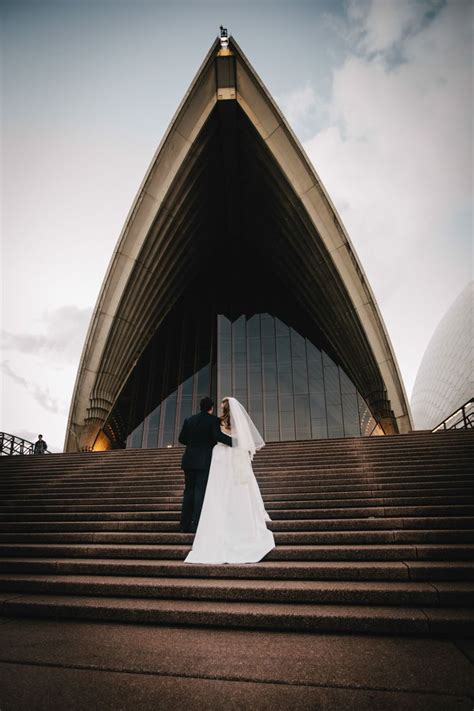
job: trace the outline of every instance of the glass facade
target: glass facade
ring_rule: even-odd
[[[141,363],[135,368],[129,390],[131,394],[129,421],[133,428],[126,441],[126,447],[143,448],[166,447],[176,444],[181,424],[185,418],[198,411],[200,399],[216,391],[215,344],[215,320],[204,310],[202,314],[188,313],[182,310],[172,313],[147,350]]]
[[[218,404],[225,395],[233,395],[245,406],[266,441],[284,441],[382,434],[367,405],[343,370],[322,350],[282,320],[268,313],[232,318],[211,312],[204,318],[181,315],[179,330],[173,317],[160,331],[159,338],[153,340],[140,368],[136,369],[136,381],[131,390],[135,395],[131,408],[135,422],[126,439],[126,447],[144,448],[175,446],[184,418],[199,411],[199,400],[209,393]]]

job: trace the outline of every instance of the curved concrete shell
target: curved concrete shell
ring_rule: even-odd
[[[411,408],[417,429],[433,429],[458,408],[474,396],[474,374],[473,351],[474,329],[474,281],[470,281],[457,296],[439,322],[429,342],[422,359],[415,380],[411,400]]]
[[[365,400],[386,434],[411,431],[412,425],[407,398],[393,349],[373,294],[357,256],[331,200],[295,135],[233,38],[228,49],[221,50],[219,39],[214,43],[180,105],[148,169],[114,250],[90,323],[76,379],[67,428],[65,451],[91,449],[103,435],[101,429],[149,341],[205,262],[209,274],[224,275],[230,285],[247,273],[249,284],[259,276],[252,272],[253,255],[259,255],[260,260],[316,329],[326,351],[341,364]]]

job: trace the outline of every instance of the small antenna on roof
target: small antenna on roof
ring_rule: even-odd
[[[227,49],[229,45],[228,34],[227,28],[224,28],[221,24],[220,29],[220,40],[221,48],[223,49]]]

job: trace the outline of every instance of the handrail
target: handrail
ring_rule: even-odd
[[[435,427],[431,431],[433,432],[441,430],[462,429],[466,429],[474,427],[474,398],[471,398]]]
[[[6,456],[17,455],[34,455],[34,443],[27,440],[5,432],[0,432],[0,455]],[[50,450],[45,450],[44,454],[51,454]]]

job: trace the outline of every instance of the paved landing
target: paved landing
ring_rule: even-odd
[[[214,711],[220,709],[261,711],[334,709],[383,711],[396,710],[472,711],[474,704],[474,639],[436,639],[347,634],[321,634],[173,627],[127,623],[108,623],[67,620],[2,618],[0,624],[0,711],[80,711],[159,710]]]

